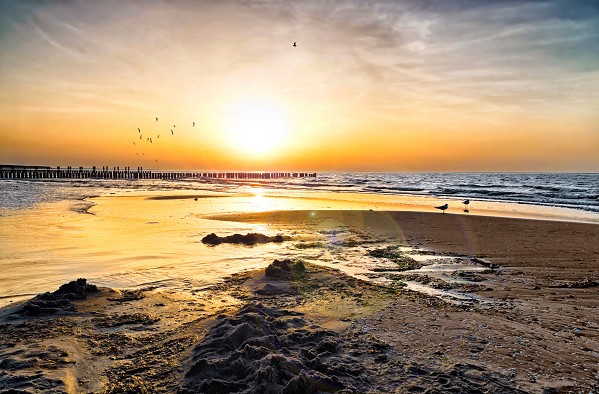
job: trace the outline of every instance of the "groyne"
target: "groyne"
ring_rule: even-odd
[[[238,172],[204,171],[174,171],[148,170],[141,167],[134,168],[130,167],[111,167],[106,166],[86,168],[82,167],[62,167],[32,166],[0,165],[0,179],[168,179],[201,178],[244,179],[266,179],[289,178],[301,178],[316,177],[316,173],[300,172]]]

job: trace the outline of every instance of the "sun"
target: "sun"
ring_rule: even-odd
[[[227,136],[227,143],[236,149],[250,155],[261,155],[272,152],[287,141],[291,132],[291,124],[289,115],[284,106],[275,102],[264,100],[249,100],[241,102],[237,102],[229,107],[225,114],[224,128]]]

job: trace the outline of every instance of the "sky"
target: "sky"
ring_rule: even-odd
[[[566,0],[530,1],[417,0],[275,1],[268,0],[122,1],[28,1],[0,0],[0,164],[58,165],[230,170],[384,171],[482,171],[599,172],[599,1]]]

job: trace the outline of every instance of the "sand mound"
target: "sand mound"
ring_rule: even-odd
[[[408,361],[385,342],[367,333],[352,331],[342,333],[324,329],[298,312],[251,303],[246,305],[231,317],[220,316],[219,321],[193,350],[191,364],[179,388],[179,393],[266,393],[395,392],[400,393],[423,392],[437,393],[448,392],[509,393],[522,393],[501,376],[476,365],[444,363],[440,358],[425,364]]]
[[[58,290],[52,293],[48,292],[40,294],[25,303],[22,308],[15,313],[31,316],[36,316],[42,314],[52,314],[61,311],[74,311],[75,307],[71,301],[85,299],[88,295],[99,291],[95,285],[87,284],[87,279],[79,278],[78,280],[61,285]]]
[[[355,391],[351,381],[368,380],[358,360],[347,354],[339,344],[338,334],[332,331],[310,328],[300,313],[267,307],[260,304],[248,304],[234,316],[223,318],[206,336],[203,341],[194,349],[191,367],[186,374],[181,392],[232,393],[301,393],[334,392],[345,389]]]
[[[265,275],[268,277],[278,279],[291,279],[304,274],[306,270],[303,262],[299,261],[295,262],[286,258],[285,260],[274,260],[265,270]]]
[[[245,235],[238,234],[222,237],[212,233],[202,238],[202,243],[214,246],[223,243],[230,243],[237,244],[252,245],[273,242],[283,242],[284,240],[282,235],[271,236],[267,236],[259,233],[249,233]]]

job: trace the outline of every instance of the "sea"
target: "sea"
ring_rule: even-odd
[[[292,178],[260,180],[201,179],[158,180],[0,180],[0,210],[22,209],[41,203],[63,200],[80,200],[85,198],[117,192],[122,189],[135,190],[203,190],[227,193],[243,192],[248,186],[277,191],[282,194],[306,191],[317,191],[339,193],[362,193],[367,194],[442,197],[483,201],[514,203],[564,208],[590,212],[599,212],[599,173],[385,173],[363,172],[323,172],[312,178]]]

